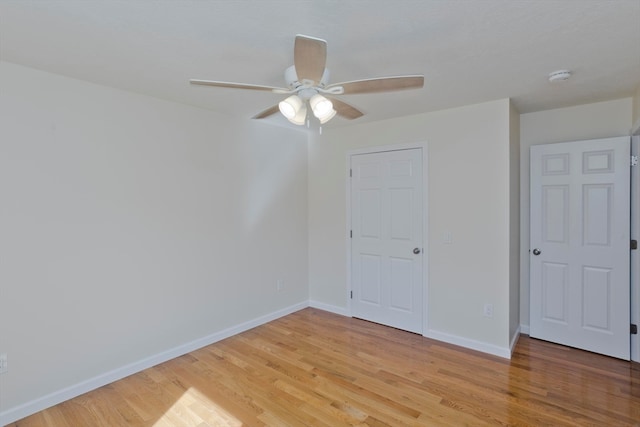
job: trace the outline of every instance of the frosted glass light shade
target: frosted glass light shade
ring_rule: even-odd
[[[323,124],[327,122],[333,118],[336,114],[336,110],[332,108],[330,112],[321,118],[319,118],[321,124]]]
[[[333,109],[333,105],[330,100],[319,94],[316,94],[311,97],[309,102],[314,115],[322,121],[322,120],[333,112],[335,115],[335,110]]]
[[[304,125],[306,120],[307,113],[307,109],[305,105],[301,103],[301,105],[294,117],[287,119],[292,123],[293,123],[297,125]]]
[[[293,95],[283,100],[278,104],[280,112],[288,119],[291,120],[296,116],[303,105],[302,101],[297,95]],[[306,107],[305,109],[305,115],[306,113]]]

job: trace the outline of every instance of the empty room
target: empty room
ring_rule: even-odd
[[[640,0],[0,0],[0,427],[169,426],[640,426],[640,165]]]

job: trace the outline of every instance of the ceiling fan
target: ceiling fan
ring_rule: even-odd
[[[268,91],[289,96],[278,104],[255,115],[253,119],[261,119],[275,114],[279,111],[291,122],[298,125],[310,124],[309,110],[323,124],[332,119],[336,114],[350,120],[361,117],[363,113],[356,108],[336,98],[335,95],[350,94],[360,94],[422,88],[424,84],[424,75],[411,75],[376,78],[329,84],[330,71],[325,67],[327,44],[325,40],[303,35],[297,35],[294,44],[294,65],[286,69],[284,77],[288,88],[227,82],[191,79],[190,84],[229,88]]]

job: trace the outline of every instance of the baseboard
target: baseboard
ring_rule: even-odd
[[[520,327],[512,338],[509,349],[461,337],[432,330],[425,334],[425,337],[471,349],[505,358],[510,359],[516,344],[520,331]],[[310,300],[308,306],[336,314],[351,317],[349,310],[345,308],[327,304],[321,302]]]
[[[325,311],[344,316],[350,317],[351,315],[347,308],[331,305],[316,301],[310,300],[309,305],[310,307],[319,309]]]
[[[530,327],[529,325],[525,325],[521,324],[520,327],[520,332],[521,334],[530,335]]]
[[[512,354],[513,355],[514,350],[517,343],[520,335],[521,328],[519,325],[511,338],[510,343],[510,358]]]
[[[446,333],[430,330],[423,334],[425,337],[474,350],[508,359],[511,359],[511,352],[510,348],[498,346]]]
[[[0,413],[0,426],[6,425],[75,397],[151,367],[240,333],[310,306],[307,300],[285,308],[254,319],[173,348],[163,352],[113,370],[49,394]]]

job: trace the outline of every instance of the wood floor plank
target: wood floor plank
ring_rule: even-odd
[[[635,364],[521,336],[510,361],[368,322],[308,308],[156,366],[13,423],[8,427],[138,426],[142,427],[289,426],[476,426],[491,425],[514,426],[640,426],[640,368]]]

